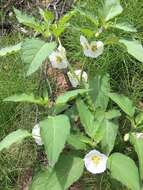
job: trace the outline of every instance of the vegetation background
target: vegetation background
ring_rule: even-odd
[[[24,128],[31,130],[35,122],[35,117],[37,113],[37,107],[25,104],[6,103],[2,101],[4,98],[16,93],[29,92],[37,90],[39,83],[39,74],[37,73],[29,78],[25,78],[24,66],[18,54],[11,56],[0,58],[0,140],[2,140],[6,135],[15,130],[20,128]],[[143,110],[143,65],[118,47],[113,47],[107,48],[102,57],[99,58],[97,66],[94,70],[94,72],[107,70],[111,77],[112,89],[127,95]],[[37,148],[33,140],[24,140],[23,145],[17,146],[13,146],[10,152],[5,152],[0,153],[0,190],[26,190],[26,186],[32,175],[40,166],[40,162],[45,163],[44,155],[40,155],[40,148],[37,154],[36,150]],[[28,34],[20,34],[19,30],[20,26],[17,26],[15,17],[11,15],[12,7],[16,6],[29,12],[31,9],[36,16],[36,8],[39,4],[34,4],[30,1],[21,1],[21,4],[12,0],[8,7],[8,13],[4,6],[8,1],[2,0],[0,14],[1,21],[0,38],[0,47],[4,47],[13,44],[15,44],[23,39]],[[63,44],[67,50],[69,59],[72,64],[81,66],[80,65],[85,61],[79,42],[80,33],[78,31],[79,26],[93,28],[92,24],[80,15],[78,15],[71,20],[71,27],[69,27],[63,36]],[[126,20],[134,24],[139,31],[135,37],[143,41],[143,0],[122,0],[121,2],[124,9],[123,15],[120,19]],[[108,179],[108,176],[102,178],[90,176],[86,172],[82,179],[71,189],[93,190],[97,189],[102,190],[121,190],[126,189],[114,181],[111,187],[111,179]],[[101,0],[78,0],[82,7],[86,3],[85,12],[90,10],[93,14],[97,12],[97,7],[101,2]],[[7,28],[7,30],[3,28],[5,22],[14,24],[11,29]],[[124,126],[126,122],[124,119],[122,122],[123,126],[121,130],[126,130]],[[122,151],[127,151],[122,149],[122,145],[117,145]],[[63,0],[66,4],[69,0]],[[86,60],[91,64],[92,60]]]

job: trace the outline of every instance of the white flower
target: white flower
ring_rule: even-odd
[[[92,41],[90,44],[88,41],[85,37],[81,35],[80,38],[80,42],[83,48],[83,49],[85,56],[93,58],[96,58],[102,54],[104,49],[104,45],[103,42],[99,41]]]
[[[107,165],[107,161],[108,157],[106,155],[102,154],[98,151],[97,150],[93,150],[91,151],[84,157],[84,161],[86,169],[90,172],[94,174],[102,173],[106,170],[107,166],[105,165]]]
[[[66,56],[66,52],[64,47],[60,45],[59,46],[56,51],[53,52],[49,57],[51,63],[53,68],[63,69],[67,68],[68,64],[69,64]]]
[[[143,133],[135,133],[136,137],[139,139],[143,139]]]
[[[75,70],[74,72],[76,76],[77,76],[80,81],[81,77],[81,73],[82,75],[82,80],[83,82],[87,82],[88,78],[87,74],[84,70],[82,73],[82,70]],[[74,88],[76,88],[79,84],[79,83],[76,77],[74,76],[73,75],[71,72],[68,72],[67,74],[71,83]]]
[[[129,133],[128,133],[124,135],[124,140],[125,142],[128,141],[130,136]]]
[[[32,130],[32,135],[35,140],[35,142],[39,145],[43,145],[43,144],[40,134],[40,128],[39,124],[36,124]]]

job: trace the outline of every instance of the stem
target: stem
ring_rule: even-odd
[[[84,63],[83,63],[81,72],[80,79],[81,84],[85,87],[84,83],[82,79],[84,79],[82,77],[84,70],[85,65],[86,67],[86,61],[84,59]]]

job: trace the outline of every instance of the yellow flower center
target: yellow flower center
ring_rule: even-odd
[[[62,58],[59,56],[56,57],[56,61],[59,65],[62,61]]]
[[[96,52],[97,48],[96,45],[92,45],[91,48],[92,51],[95,52]]]
[[[100,163],[101,159],[99,156],[92,156],[91,160],[92,160],[95,165],[98,165]]]

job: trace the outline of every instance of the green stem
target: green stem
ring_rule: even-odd
[[[84,83],[82,79],[83,79],[82,74],[83,76],[84,69],[86,65],[86,61],[84,60],[81,71],[80,79],[80,83],[83,84],[81,85],[85,87]]]

